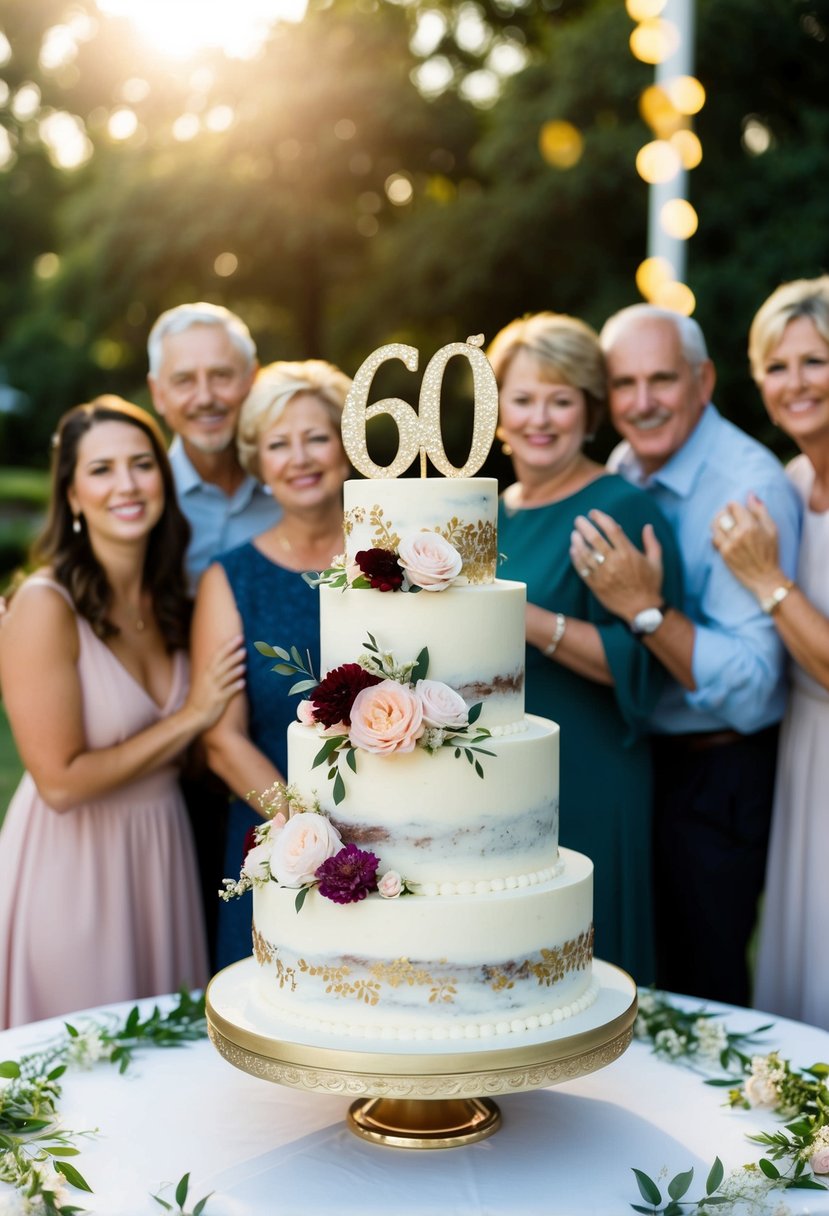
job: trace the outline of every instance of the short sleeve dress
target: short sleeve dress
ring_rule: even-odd
[[[204,985],[208,976],[205,938],[192,836],[173,763],[68,811],[58,814],[41,797],[30,774],[25,773],[7,811],[0,838],[0,1029],[103,1004],[141,998]],[[165,704],[159,706],[97,635],[83,617],[76,616],[79,644],[78,672],[83,696],[83,722],[87,744],[91,750],[118,745],[181,707],[190,681],[187,656],[177,651],[171,688]],[[37,578],[71,603],[68,593],[55,582]],[[32,696],[38,696],[37,680],[33,677]]]
[[[640,548],[643,525],[651,522],[662,545],[665,574],[662,594],[668,603],[680,603],[681,573],[679,557],[669,525],[648,496],[616,475],[603,475],[572,495],[543,507],[511,509],[501,500],[499,514],[500,577],[526,582],[528,602],[593,624],[598,628],[615,684],[611,687],[586,679],[528,645],[526,652],[526,709],[560,723],[560,844],[589,856],[594,862],[594,912],[596,956],[625,968],[640,985],[654,980],[651,853],[652,779],[648,738],[649,720],[666,677],[663,669],[620,619],[608,613],[590,592],[589,582],[577,576],[568,554],[575,517],[597,507],[612,516]]]
[[[291,680],[272,671],[273,663],[255,649],[256,640],[288,648],[295,645],[302,656],[309,655],[315,672],[319,675],[319,592],[307,584],[301,574],[278,565],[262,553],[251,541],[222,554],[216,560],[225,573],[242,621],[247,661],[246,680],[250,739],[287,778],[287,728],[295,718],[300,695],[290,696]],[[222,968],[251,955],[252,898],[249,894],[220,905],[217,938],[217,965]],[[263,819],[247,802],[237,798],[230,803],[225,851],[225,876],[237,880],[253,828]]]

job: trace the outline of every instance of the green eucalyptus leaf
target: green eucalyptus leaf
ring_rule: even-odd
[[[357,771],[356,748],[351,747],[346,750],[346,762],[353,772],[356,773]]]
[[[77,1038],[79,1034],[78,1030],[71,1024],[65,1021],[64,1026],[68,1035],[72,1038]]]
[[[207,1203],[208,1199],[212,1196],[213,1192],[210,1192],[195,1204],[193,1211],[193,1216],[201,1216]]]
[[[475,770],[477,774],[480,778],[484,778],[484,771],[479,761],[475,759],[474,766]]]
[[[334,780],[333,791],[333,798],[335,805],[339,805],[345,798],[346,791],[342,776],[338,769]]]
[[[328,738],[315,756],[312,767],[316,767],[329,759],[329,758],[345,740],[345,736],[333,736]]]
[[[273,658],[277,657],[277,652],[273,647],[266,643],[259,641],[255,641],[254,646],[257,651],[266,657]],[[282,656],[287,658],[287,655]]]
[[[414,667],[412,671],[412,684],[418,680],[426,678],[429,666],[429,655],[428,648],[424,647],[419,653]]]
[[[767,1158],[761,1158],[758,1164],[760,1169],[765,1176],[771,1179],[778,1179],[780,1176],[780,1172],[776,1166]]]
[[[179,1207],[183,1209],[186,1200],[189,1187],[189,1171],[180,1180],[176,1188],[175,1195],[175,1200]]]
[[[706,1194],[710,1196],[717,1190],[723,1181],[724,1173],[724,1168],[720,1159],[716,1157],[706,1180]]]
[[[51,1146],[43,1145],[44,1149],[53,1157],[66,1157],[80,1155],[80,1150],[76,1148],[67,1146]]]
[[[80,1190],[92,1193],[92,1189],[78,1170],[67,1162],[61,1161],[55,1161],[55,1169],[63,1175],[70,1184]]]
[[[804,1177],[796,1179],[790,1183],[790,1189],[816,1189],[824,1191],[828,1189],[825,1184],[818,1182],[814,1177]]]
[[[290,654],[293,661],[298,669],[304,670],[303,660],[301,655],[296,646],[292,645],[290,649]]]
[[[671,1199],[678,1201],[688,1190],[692,1182],[694,1174],[693,1167],[686,1172],[678,1174],[668,1183],[668,1193]]]
[[[661,1204],[662,1198],[661,1193],[655,1182],[647,1175],[643,1172],[634,1168],[633,1172],[636,1178],[640,1193],[645,1200],[653,1206]]]
[[[371,584],[368,578],[361,574],[354,579],[351,585],[353,589],[371,589]]]
[[[295,910],[298,914],[301,910],[311,887],[307,885],[301,888],[300,888],[295,899]]]
[[[18,1063],[12,1060],[0,1062],[0,1077],[8,1079],[17,1079],[20,1075],[20,1068]]]
[[[478,719],[482,710],[482,703],[480,702],[471,706],[468,713],[468,721],[469,725],[473,725]]]
[[[317,686],[317,683],[314,679],[310,678],[296,682],[289,690],[289,695],[292,695],[309,691]]]
[[[271,670],[276,673],[285,676],[292,676],[297,673],[294,666],[285,662],[279,662],[272,667]]]
[[[152,1198],[163,1208],[167,1211],[172,1211],[172,1205],[163,1199],[156,1195],[153,1195]]]

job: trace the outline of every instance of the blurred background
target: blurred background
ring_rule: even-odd
[[[829,0],[696,0],[693,30],[693,75],[702,87],[688,104],[655,88],[664,0],[311,0],[80,0],[0,0],[0,582],[19,561],[42,508],[50,434],[63,410],[104,390],[147,404],[145,342],[157,313],[180,302],[206,299],[227,305],[248,321],[263,360],[316,356],[331,359],[352,375],[370,352],[387,341],[408,342],[421,350],[421,372],[437,347],[483,332],[488,340],[513,316],[546,308],[577,314],[598,327],[614,309],[655,293],[641,266],[648,254],[648,194],[661,169],[642,149],[672,143],[687,171],[686,208],[677,214],[687,258],[676,306],[700,320],[718,368],[717,404],[733,420],[775,447],[747,372],[746,335],[753,312],[779,281],[829,270]],[[459,406],[464,370],[455,359],[447,376],[444,412],[448,451],[462,464],[470,413]],[[396,393],[416,402],[419,382],[399,366],[382,372],[375,397]],[[497,452],[484,471],[504,477]],[[613,443],[609,432],[598,439],[599,456]]]

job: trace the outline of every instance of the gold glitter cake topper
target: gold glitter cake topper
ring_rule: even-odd
[[[481,468],[491,448],[497,423],[498,393],[494,372],[482,350],[484,335],[475,335],[460,343],[453,343],[438,349],[427,366],[422,380],[417,411],[402,398],[387,398],[368,405],[368,396],[375,373],[382,364],[391,359],[399,359],[412,373],[418,369],[419,351],[414,347],[399,343],[388,344],[379,348],[366,358],[354,378],[342,415],[342,439],[347,454],[354,468],[369,478],[395,478],[401,476],[419,455],[421,476],[426,476],[426,456],[446,477],[471,477]],[[473,433],[468,459],[460,469],[450,463],[443,445],[440,412],[442,382],[446,365],[453,356],[463,356],[469,361],[473,379]],[[369,456],[366,439],[366,421],[383,414],[391,415],[398,429],[398,449],[394,460],[387,466],[378,465]]]

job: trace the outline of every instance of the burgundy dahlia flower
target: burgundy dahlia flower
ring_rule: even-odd
[[[372,588],[385,592],[399,590],[403,584],[404,572],[395,553],[381,548],[358,551],[355,556],[355,561],[364,575],[369,581]]]
[[[340,904],[360,901],[370,893],[378,890],[377,873],[379,858],[372,853],[361,850],[350,842],[337,853],[323,862],[318,868],[315,875],[319,882],[319,891],[322,896]]]
[[[381,683],[381,677],[367,671],[356,663],[347,663],[330,671],[311,694],[315,720],[326,728],[342,723],[349,727],[351,721],[350,714],[355,699],[360,690]]]

